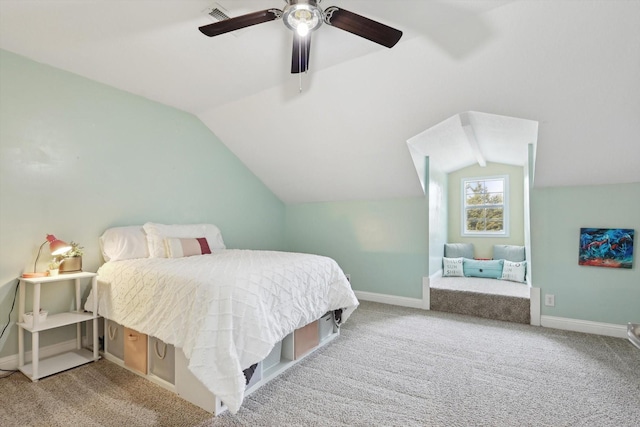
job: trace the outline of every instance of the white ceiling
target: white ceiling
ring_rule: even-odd
[[[437,1],[325,0],[321,6],[335,5],[404,30],[403,39],[391,50],[325,24],[313,36],[310,72],[302,75],[302,93],[298,76],[289,74],[292,35],[279,20],[247,28],[238,36],[230,34],[208,39],[196,27],[212,22],[201,12],[215,4],[209,0],[36,0],[26,1],[0,0],[0,47],[39,61],[195,114],[282,200],[289,203],[417,196],[423,194],[406,141],[458,113],[474,111],[538,121],[535,186],[553,186],[640,182],[640,24],[640,0],[559,1]],[[282,0],[219,0],[232,16],[283,5]]]
[[[528,163],[529,144],[533,146],[534,154],[537,141],[538,123],[535,121],[471,111],[457,114],[409,139],[407,142],[417,174],[425,191],[427,183],[425,181],[426,170],[425,157],[429,156],[429,167],[447,173],[452,172],[476,164],[485,167],[488,162],[519,166],[523,166]]]

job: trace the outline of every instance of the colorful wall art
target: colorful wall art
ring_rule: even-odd
[[[633,261],[633,253],[634,229],[626,229],[580,228],[580,235],[579,265],[593,266],[615,268],[624,268],[631,269]]]

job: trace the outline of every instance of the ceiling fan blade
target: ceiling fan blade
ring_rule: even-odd
[[[324,22],[329,25],[336,27],[374,42],[389,48],[393,47],[402,37],[403,32],[378,22],[346,10],[331,6],[324,10],[325,15]]]
[[[293,74],[305,72],[308,70],[310,51],[311,37],[311,33],[309,33],[303,37],[295,32],[294,31],[291,67],[291,73]]]
[[[254,25],[279,19],[281,18],[283,13],[280,9],[272,9],[265,10],[227,19],[211,24],[199,27],[200,31],[207,36],[211,37],[219,35]]]

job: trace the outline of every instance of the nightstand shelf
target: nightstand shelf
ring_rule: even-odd
[[[97,297],[92,312],[84,312],[81,308],[80,283],[82,279],[90,279],[93,292],[97,294],[97,273],[81,272],[60,275],[51,277],[25,278],[20,277],[18,317],[18,346],[19,354],[18,369],[33,381],[69,369],[100,359],[98,351],[98,330]],[[75,310],[50,315],[44,320],[40,320],[38,316],[33,316],[33,324],[28,325],[24,322],[26,285],[29,284],[33,286],[33,313],[40,313],[40,298],[42,285],[50,286],[57,282],[73,282],[75,286]],[[76,349],[40,360],[39,355],[39,334],[44,331],[76,324]],[[81,348],[81,325],[84,321],[92,323],[93,335],[92,350]],[[32,349],[32,363],[25,363],[24,331],[31,333]]]
[[[76,350],[60,354],[39,360],[38,373],[38,378],[42,378],[54,374],[94,361],[92,350],[82,348],[84,349]],[[28,378],[33,379],[33,363],[27,363],[20,369]]]
[[[85,321],[92,320],[94,317],[92,313],[71,311],[71,312],[61,313],[49,316],[45,321],[40,321],[39,325],[37,329],[26,325],[25,323],[19,323],[18,325],[22,327],[26,331],[30,332],[41,331],[74,324]]]

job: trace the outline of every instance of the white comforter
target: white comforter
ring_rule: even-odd
[[[209,390],[222,399],[233,414],[238,410],[244,398],[245,380],[242,370],[265,358],[276,343],[294,330],[316,320],[328,311],[341,308],[346,309],[342,316],[344,322],[359,303],[343,273],[335,261],[329,258],[315,255],[269,251],[225,250],[214,254],[174,259],[154,258],[127,260],[106,263],[99,270],[99,315],[183,349],[189,361],[189,369]]]

